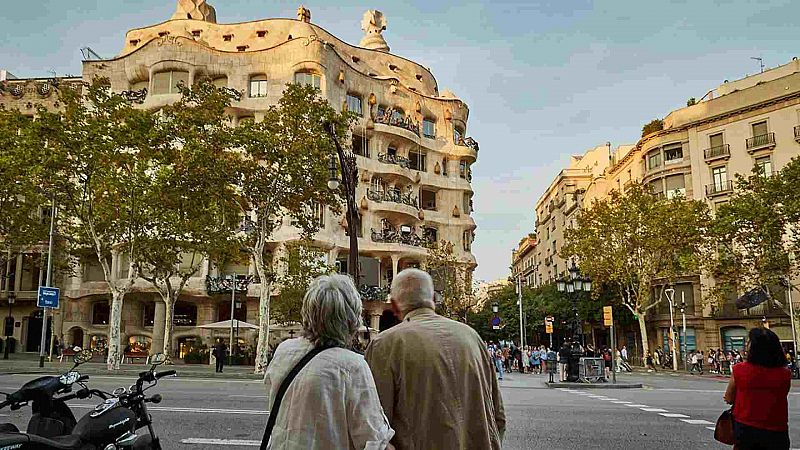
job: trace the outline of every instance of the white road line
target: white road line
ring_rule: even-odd
[[[628,404],[624,406],[639,408],[649,408],[649,406],[642,404]]]
[[[684,414],[674,413],[659,413],[660,416],[671,418],[679,418],[683,419],[691,417],[689,416]]]
[[[714,423],[712,422],[700,419],[681,419],[683,422],[694,425],[714,425]],[[715,428],[711,427],[709,428],[713,429]]]
[[[253,410],[221,409],[211,408],[192,408],[168,407],[148,406],[148,411],[178,412],[191,413],[212,413],[219,414],[242,415],[268,415],[269,411]],[[75,404],[70,404],[70,407],[90,409],[94,409],[97,405]]]
[[[602,400],[609,401],[613,402],[619,400],[615,398],[604,397]]]
[[[663,409],[657,408],[639,408],[642,410],[646,412],[665,413],[669,412],[668,411]]]
[[[617,404],[625,404],[627,405],[631,403],[632,402],[626,401],[622,401],[618,400],[616,401],[612,401],[612,403]]]
[[[206,445],[236,446],[246,446],[259,447],[262,441],[250,440],[239,440],[217,439],[195,438],[189,438],[187,439],[182,439],[180,442],[183,444]]]
[[[267,398],[267,396],[265,395],[229,395],[229,397],[234,398]]]

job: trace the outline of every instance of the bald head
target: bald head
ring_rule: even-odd
[[[412,310],[424,307],[435,309],[434,298],[434,288],[431,276],[427,273],[421,270],[420,269],[405,269],[394,277],[391,287],[391,298],[399,312],[404,315]]]

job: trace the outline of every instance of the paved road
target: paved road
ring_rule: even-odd
[[[502,383],[502,390],[509,420],[504,449],[631,449],[635,448],[672,449],[726,448],[713,440],[712,424],[725,406],[721,400],[726,380],[646,374],[622,375],[621,380],[645,383],[645,389],[623,390],[552,390],[544,387],[542,376],[511,374]],[[257,445],[266,422],[265,398],[261,382],[248,380],[163,379],[152,392],[161,392],[165,401],[152,411],[157,429],[168,449],[249,449]],[[795,384],[790,400],[790,419],[793,448],[800,448],[800,384]],[[133,378],[92,376],[91,386],[107,390],[132,383]],[[0,375],[0,391],[14,390],[31,377],[21,375]],[[11,412],[3,409],[0,413],[0,421],[10,421],[24,428],[28,418],[28,411]],[[94,404],[90,401],[78,401],[76,410],[79,415],[86,413]]]

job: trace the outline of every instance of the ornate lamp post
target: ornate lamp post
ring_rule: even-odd
[[[360,222],[355,200],[356,188],[358,181],[358,170],[355,156],[352,152],[343,150],[337,138],[333,124],[327,121],[322,124],[324,129],[334,143],[337,151],[342,177],[340,183],[335,155],[331,155],[329,161],[330,176],[327,187],[332,190],[337,190],[341,184],[346,202],[348,232],[350,242],[348,260],[348,273],[352,278],[357,288],[359,288],[360,280],[358,262],[358,229]]]
[[[569,346],[570,350],[570,356],[567,362],[567,381],[574,382],[579,381],[579,363],[580,359],[583,355],[583,334],[578,312],[577,303],[577,297],[582,292],[590,292],[592,284],[591,279],[580,275],[580,270],[572,259],[572,264],[568,270],[569,276],[557,280],[557,288],[559,292],[566,293],[572,304],[573,321],[573,336],[571,342],[566,342],[563,344]]]
[[[7,360],[8,359],[11,336],[13,336],[14,320],[12,314],[12,306],[15,302],[16,298],[16,293],[12,291],[7,291],[8,313],[5,323],[5,328],[4,333],[6,336],[3,359]]]
[[[675,337],[676,332],[674,322],[674,299],[675,289],[671,286],[663,291],[667,297],[669,303],[670,321],[670,341],[672,349],[671,353],[673,362],[672,363],[674,372],[678,370],[678,359]]]

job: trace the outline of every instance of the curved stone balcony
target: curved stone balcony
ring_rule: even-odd
[[[417,234],[410,230],[406,231],[401,228],[401,230],[387,229],[377,231],[373,229],[371,231],[371,241],[378,243],[383,243],[398,244],[422,248],[426,248],[430,246],[430,241],[426,238]]]

